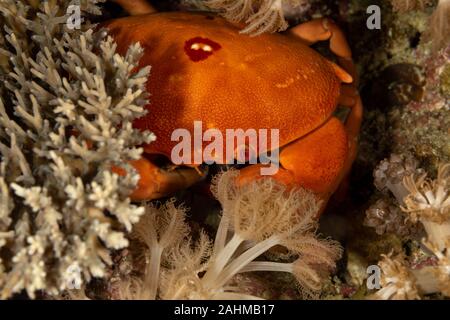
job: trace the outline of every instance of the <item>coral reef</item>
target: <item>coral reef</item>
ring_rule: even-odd
[[[370,107],[368,121],[375,121],[367,127],[366,132],[382,139],[368,145],[363,145],[363,153],[378,150],[378,154],[364,155],[362,159],[371,165],[379,161],[381,156],[392,153],[390,157],[380,162],[374,171],[374,185],[378,190],[371,198],[373,203],[366,211],[364,224],[374,230],[380,240],[392,243],[392,249],[385,250],[378,264],[382,272],[381,289],[370,297],[380,299],[414,299],[425,298],[432,294],[439,298],[448,294],[449,280],[447,255],[448,247],[447,221],[444,213],[448,208],[447,165],[441,164],[448,162],[450,108],[445,89],[446,69],[448,65],[448,38],[443,41],[430,22],[437,16],[445,15],[444,2],[433,1],[392,1],[394,11],[393,16],[401,15],[410,23],[384,20],[396,33],[380,52],[392,46],[395,50],[388,52],[393,59],[383,59],[379,56],[373,70],[381,70],[380,61],[387,65],[380,73],[380,79],[386,79],[388,83],[380,92],[378,79],[370,85],[373,94],[381,96]],[[425,172],[432,174],[438,171],[436,180],[428,179]],[[377,242],[363,243],[363,247],[372,248]],[[445,24],[440,24],[439,32],[447,33]],[[403,53],[394,51],[407,47]],[[371,140],[362,138],[366,144]],[[406,39],[400,33],[409,35]],[[441,218],[438,223],[436,216]]]
[[[148,68],[133,72],[143,52],[138,44],[129,48],[127,55],[123,57],[115,53],[115,43],[101,32],[95,33],[87,23],[80,30],[68,28],[66,12],[69,1],[46,1],[42,3],[10,0],[1,0],[0,5],[2,29],[0,33],[3,44],[0,55],[8,57],[7,63],[3,63],[0,72],[0,150],[1,154],[0,175],[0,297],[4,299],[25,290],[32,299],[38,289],[50,294],[57,294],[75,283],[80,285],[95,277],[107,276],[107,266],[111,264],[111,251],[126,247],[129,243],[125,235],[144,212],[144,208],[129,202],[128,193],[135,187],[138,177],[127,161],[139,158],[142,151],[138,145],[154,141],[152,133],[135,131],[132,127],[132,120],[144,114],[147,97],[145,86],[149,72]],[[99,13],[94,1],[83,1],[82,12]],[[124,178],[110,172],[111,165],[120,165],[130,173]]]
[[[300,289],[304,296],[313,297],[318,295],[329,273],[335,266],[335,261],[341,256],[341,247],[335,242],[328,239],[319,240],[315,235],[316,223],[315,217],[321,204],[311,193],[301,189],[289,191],[271,179],[263,179],[242,187],[236,187],[234,180],[238,172],[233,170],[223,173],[215,178],[214,193],[223,208],[221,221],[213,244],[204,232],[200,232],[195,242],[187,233],[188,229],[184,221],[185,209],[174,205],[173,199],[158,208],[154,206],[147,207],[147,211],[135,228],[133,235],[145,244],[147,259],[145,271],[141,277],[130,277],[120,282],[115,298],[126,299],[251,299],[261,298],[246,293],[241,284],[237,285],[233,278],[242,274],[252,272],[282,272],[294,274]],[[294,258],[289,262],[275,262],[258,258],[273,248],[277,250],[289,250]]]
[[[350,181],[350,190],[343,201],[334,198],[319,222],[315,219],[320,202],[307,190],[287,190],[267,178],[239,188],[230,182],[238,174],[234,169],[218,175],[213,182],[213,198],[205,182],[160,203],[132,203],[128,197],[140,178],[128,161],[140,158],[142,143],[151,143],[155,138],[152,133],[133,130],[132,122],[142,116],[151,96],[145,89],[147,81],[153,81],[149,68],[135,69],[143,52],[139,44],[133,44],[123,56],[117,54],[115,42],[92,23],[126,15],[125,11],[102,0],[0,0],[0,299],[9,299],[21,294],[30,298],[63,299],[276,299],[320,298],[325,299],[441,299],[450,297],[450,105],[450,0],[257,0],[153,0],[151,5],[162,10],[203,10],[215,12],[233,22],[242,23],[242,32],[254,37],[265,32],[280,32],[299,22],[322,16],[332,17],[347,34],[361,78],[361,93],[365,107],[359,153]],[[379,5],[382,11],[382,30],[366,30],[367,7],[372,4]],[[380,290],[367,288],[367,267],[376,263],[381,268]],[[81,5],[82,21],[71,20],[69,6]],[[317,44],[313,47],[326,55],[328,45]],[[111,166],[123,168],[126,174],[116,175]],[[219,167],[209,166],[211,172],[218,171]],[[342,246],[322,233],[338,240]]]

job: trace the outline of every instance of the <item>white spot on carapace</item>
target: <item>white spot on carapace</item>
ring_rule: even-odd
[[[278,88],[286,88],[292,85],[295,81],[295,79],[293,78],[289,78],[283,83],[278,83],[274,85]]]
[[[201,50],[207,52],[212,52],[213,50],[213,49],[210,45],[201,43],[195,43],[191,45],[191,49],[194,50]]]

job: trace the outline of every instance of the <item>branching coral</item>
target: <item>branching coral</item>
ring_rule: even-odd
[[[341,254],[341,249],[336,242],[329,240],[318,240],[315,235],[316,222],[315,218],[320,206],[314,195],[304,190],[289,191],[271,179],[263,179],[242,187],[235,186],[236,171],[229,171],[216,178],[214,186],[216,196],[222,205],[223,214],[214,244],[212,244],[205,234],[201,233],[197,242],[193,242],[184,236],[184,228],[181,223],[181,218],[184,213],[184,208],[177,213],[172,202],[162,207],[158,213],[152,209],[142,220],[140,224],[149,219],[154,221],[156,215],[162,215],[164,233],[157,237],[155,227],[159,224],[151,223],[144,228],[137,227],[138,235],[148,246],[150,257],[145,276],[140,279],[131,279],[126,281],[119,295],[122,298],[154,298],[154,294],[150,296],[141,294],[150,290],[155,293],[154,276],[149,280],[148,275],[156,275],[159,279],[158,299],[253,299],[258,298],[240,292],[238,287],[230,286],[232,278],[240,273],[261,271],[290,273],[295,276],[303,293],[309,296],[314,296],[320,291],[324,276],[335,266],[335,261]],[[261,255],[276,246],[282,246],[297,256],[296,260],[290,263],[283,263],[260,260]]]
[[[382,282],[383,288],[376,293],[374,297],[383,299],[392,298],[417,298],[425,294],[440,292],[448,296],[450,292],[450,220],[449,212],[450,208],[450,164],[440,165],[436,180],[428,179],[425,174],[405,176],[403,183],[409,193],[404,199],[402,210],[409,214],[412,220],[416,220],[421,222],[427,234],[427,239],[423,243],[426,250],[435,261],[433,265],[416,269],[412,269],[404,257],[399,256],[395,257],[385,256],[380,265],[383,272]]]
[[[154,138],[149,132],[141,133],[132,128],[132,120],[143,115],[147,99],[145,89],[149,68],[134,72],[143,50],[138,45],[130,46],[125,58],[115,53],[116,45],[101,32],[95,33],[85,24],[80,30],[67,28],[65,12],[71,1],[46,1],[30,6],[24,1],[0,0],[2,30],[0,34],[5,44],[0,53],[10,59],[0,67],[0,151],[1,155],[0,182],[0,298],[6,298],[25,289],[31,298],[38,289],[50,294],[57,294],[71,285],[75,272],[85,282],[94,277],[105,277],[107,265],[111,263],[110,251],[128,246],[125,232],[130,230],[144,212],[144,208],[131,204],[128,195],[137,183],[138,176],[127,161],[139,158],[142,151],[139,144],[151,142]],[[81,2],[82,12],[99,13],[94,0]],[[121,165],[129,174],[122,178],[110,171],[111,165]]]
[[[205,5],[211,9],[220,11],[219,12],[227,19],[234,22],[244,22],[248,25],[241,32],[256,36],[256,35],[267,32],[285,31],[288,27],[285,17],[285,6],[302,7],[308,8],[308,0],[255,0],[206,0]]]

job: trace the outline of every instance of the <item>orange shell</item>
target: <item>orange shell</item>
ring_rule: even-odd
[[[203,121],[203,131],[209,128],[226,129],[280,129],[280,146],[284,145],[303,136],[323,124],[330,116],[336,107],[339,95],[341,79],[345,78],[335,65],[293,36],[282,34],[265,34],[255,37],[239,34],[240,26],[218,17],[202,13],[171,12],[129,17],[114,20],[106,24],[118,44],[118,52],[124,54],[131,43],[140,42],[145,50],[140,66],[152,65],[151,74],[148,83],[148,89],[151,94],[151,102],[148,106],[149,114],[135,122],[136,127],[153,131],[157,137],[156,142],[146,146],[146,152],[170,155],[172,147],[178,143],[170,140],[173,130],[177,128],[192,130],[195,119]],[[187,43],[194,43],[199,37],[221,47],[207,48],[210,55],[199,61],[193,61],[185,48]]]

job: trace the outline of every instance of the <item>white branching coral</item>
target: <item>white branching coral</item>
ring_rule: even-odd
[[[1,24],[0,38],[4,41],[0,54],[9,58],[6,64],[0,64],[0,158],[0,298],[7,298],[23,290],[32,298],[39,289],[51,294],[58,294],[72,284],[75,270],[84,283],[95,277],[104,277],[111,260],[109,251],[126,247],[128,243],[126,235],[144,212],[145,208],[130,203],[128,196],[135,186],[139,177],[127,161],[139,158],[142,152],[140,144],[154,141],[152,133],[135,131],[132,126],[132,120],[145,114],[144,107],[148,102],[145,89],[149,68],[134,71],[143,52],[138,44],[131,46],[125,57],[115,53],[116,44],[101,31],[96,33],[85,23],[80,30],[70,30],[66,24],[66,7],[72,3],[81,5],[82,12],[99,13],[94,1],[45,1],[40,3],[12,0],[0,0]],[[128,175],[121,177],[110,171],[112,164],[126,168]]]
[[[436,262],[431,265],[412,270],[405,259],[387,257],[379,264],[387,280],[383,283],[383,288],[376,293],[374,297],[383,298],[402,297],[406,298],[419,297],[426,294],[439,292],[444,295],[449,296],[450,290],[450,261],[449,257],[450,251],[450,164],[444,164],[439,166],[436,179],[427,178],[426,174],[412,174],[403,178],[403,185],[409,193],[404,198],[402,210],[409,215],[411,220],[420,222],[426,231],[427,237],[423,243],[425,251]],[[391,267],[396,267],[397,271],[393,272]],[[391,280],[398,279],[398,281]]]
[[[302,189],[289,191],[272,179],[262,179],[241,187],[236,186],[235,179],[238,172],[229,171],[217,177],[214,184],[215,194],[223,209],[223,216],[213,245],[205,234],[200,233],[199,239],[195,242],[185,236],[185,227],[181,224],[184,208],[178,209],[170,202],[156,212],[154,207],[144,216],[139,224],[143,223],[149,227],[136,227],[137,234],[148,246],[150,256],[144,278],[127,280],[121,291],[120,297],[134,298],[187,299],[257,299],[257,297],[242,293],[237,287],[231,285],[233,277],[241,273],[262,271],[273,272],[286,272],[294,275],[302,292],[307,296],[316,296],[321,290],[324,278],[335,266],[335,261],[341,256],[341,248],[337,243],[328,239],[320,240],[315,236],[316,217],[320,204],[313,194]],[[297,259],[289,263],[274,262],[261,259],[264,253],[277,246],[290,250]],[[158,224],[155,219],[161,219],[164,231],[157,235],[155,228]],[[155,279],[159,284],[159,290],[155,296]],[[153,223],[144,223],[148,219]],[[150,290],[151,295],[144,294]]]
[[[288,24],[285,18],[285,13],[286,7],[308,7],[308,0],[206,0],[204,3],[208,8],[219,11],[219,13],[227,19],[234,22],[244,22],[248,25],[241,32],[255,36],[265,32],[272,32],[283,31],[288,28]]]

